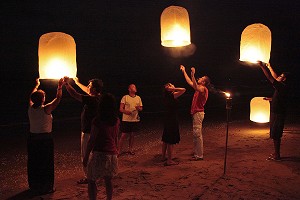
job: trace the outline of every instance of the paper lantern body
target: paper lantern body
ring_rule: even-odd
[[[264,101],[264,97],[255,97],[251,100],[250,105],[250,120],[254,122],[261,123],[265,123],[269,122],[270,118],[270,105],[269,101],[265,100]]]
[[[39,42],[38,54],[39,60],[39,71],[40,79],[57,79],[61,78],[65,76],[72,78],[76,77],[77,72],[76,55],[76,45],[73,37],[67,34],[60,32],[51,32],[41,36]]]
[[[186,46],[190,44],[191,44],[190,33],[190,27],[189,16],[187,11],[185,8],[177,6],[171,6],[169,7],[165,8],[161,15],[161,42],[162,46],[169,47],[177,47]]]
[[[257,63],[255,62],[260,61],[267,63],[268,63],[270,59],[271,45],[271,32],[268,27],[262,24],[258,23],[247,26],[245,29],[244,29],[241,36],[240,49],[240,61],[245,61],[253,63]]]

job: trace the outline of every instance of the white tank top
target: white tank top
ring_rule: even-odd
[[[52,114],[49,114],[45,113],[44,109],[44,105],[41,106],[36,108],[34,108],[31,106],[29,107],[28,112],[29,119],[30,123],[30,132],[33,133],[48,133],[52,132]]]

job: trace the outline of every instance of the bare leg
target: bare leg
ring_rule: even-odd
[[[134,138],[134,134],[132,131],[129,136],[129,151],[132,155],[133,154],[133,150]]]
[[[120,138],[118,146],[118,151],[120,155],[122,148],[124,141],[126,138],[126,133],[122,133]]]
[[[97,189],[96,182],[94,181],[89,180],[88,185],[88,195],[90,200],[96,200],[97,194]]]
[[[106,189],[107,200],[111,200],[112,199],[113,191],[112,181],[112,177],[107,176],[105,177],[104,177]]]
[[[173,161],[172,159],[173,153],[174,145],[171,144],[167,144],[167,152],[168,156],[167,161],[167,165],[174,165],[179,163]]]
[[[274,147],[275,151],[274,158],[276,159],[280,159],[280,151],[281,139],[275,140],[273,138]]]
[[[164,142],[162,144],[162,161],[164,161],[166,157],[167,144]]]

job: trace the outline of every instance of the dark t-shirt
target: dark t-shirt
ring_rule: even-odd
[[[275,80],[273,83],[273,87],[275,88],[275,91],[272,98],[271,108],[271,112],[279,114],[284,114],[286,113],[288,97],[288,91],[289,93],[288,87],[285,83],[279,82]]]
[[[85,133],[90,133],[91,131],[91,126],[93,118],[96,116],[98,107],[100,100],[100,96],[95,96],[83,95],[82,98],[83,109],[81,113],[81,131]]]

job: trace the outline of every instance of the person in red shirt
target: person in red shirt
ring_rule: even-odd
[[[207,101],[208,97],[208,91],[207,87],[210,83],[210,80],[208,76],[204,76],[200,78],[197,81],[195,78],[195,68],[191,67],[191,78],[188,76],[183,65],[181,65],[180,68],[184,76],[186,81],[195,91],[192,102],[191,109],[191,114],[193,118],[193,139],[194,147],[193,149],[194,151],[192,159],[193,161],[203,160],[203,143],[202,128],[202,124],[204,117],[204,107]]]
[[[120,122],[117,114],[117,110],[115,97],[111,94],[103,94],[100,99],[99,108],[98,106],[97,114],[92,123],[90,139],[89,139],[83,161],[83,165],[87,168],[88,190],[89,199],[96,199],[97,195],[97,188],[96,181],[100,178],[104,178],[106,190],[107,199],[112,199],[113,190],[112,181],[112,177],[116,175],[118,171],[118,157],[117,159],[118,151],[118,140],[119,126]]]

